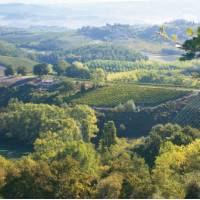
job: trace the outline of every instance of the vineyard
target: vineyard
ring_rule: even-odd
[[[196,128],[200,128],[200,95],[198,95],[198,96],[189,102],[178,114],[174,120],[174,123],[177,123],[183,126],[187,126],[188,125],[192,126]]]
[[[132,62],[130,61],[106,60],[93,60],[86,63],[89,68],[93,69],[97,68],[101,68],[106,71],[109,72],[123,72],[133,70],[139,69],[143,68],[152,69],[153,65],[151,63],[143,61]],[[150,64],[147,64],[148,63]]]
[[[129,61],[117,60],[93,60],[86,63],[88,67],[92,69],[97,68],[101,68],[108,72],[122,72],[134,70],[139,70],[143,69],[150,70],[163,70],[170,71],[177,70],[190,69],[194,67],[198,67],[200,63],[198,60],[186,62],[174,61],[176,62],[165,62],[151,61],[147,61],[143,60],[134,62]]]
[[[112,84],[89,92],[74,100],[72,101],[75,103],[86,104],[92,106],[101,106],[110,107],[119,105],[120,103],[124,103],[132,99],[137,104],[135,105],[146,106],[155,106],[170,100],[173,100],[181,97],[189,93],[188,91],[182,91],[173,89],[169,89],[154,87],[145,86],[141,86],[130,84]]]

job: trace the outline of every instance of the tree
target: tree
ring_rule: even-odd
[[[7,66],[4,72],[5,76],[12,76],[16,73],[15,72],[14,68],[10,65],[8,66]]]
[[[74,62],[71,66],[66,69],[66,73],[65,71],[66,76],[74,78],[76,78],[89,79],[90,77],[90,72],[87,66],[84,66],[82,63],[78,62]]]
[[[127,151],[119,155],[111,162],[109,171],[112,173],[120,173],[123,178],[122,186],[121,191],[120,198],[125,199],[138,199],[151,198],[151,197],[153,190],[153,186],[148,166],[147,165],[143,159],[133,154],[132,154],[126,150]]]
[[[186,194],[185,199],[200,199],[200,184],[197,182],[192,182],[192,183],[188,185]]]
[[[123,180],[123,176],[119,173],[114,173],[99,181],[98,185],[97,186],[97,195],[96,195],[98,199],[116,199],[120,198],[122,188]]]
[[[192,28],[188,28],[186,31],[186,33],[190,38],[183,43],[178,41],[178,37],[174,34],[171,36],[170,37],[166,31],[165,32],[165,28],[163,25],[160,29],[160,30],[158,33],[160,36],[166,40],[175,42],[177,47],[184,50],[186,53],[179,59],[183,61],[187,60],[191,60],[200,57],[200,26],[197,30],[197,31],[192,30]]]
[[[33,73],[36,75],[41,76],[49,74],[50,70],[49,65],[45,63],[41,64],[39,64],[35,65],[33,69]]]
[[[196,140],[189,144],[185,146],[181,146],[173,145],[170,141],[163,144],[160,150],[159,156],[157,157],[156,162],[155,168],[153,171],[153,181],[160,192],[163,198],[176,198],[180,199],[188,197],[192,197],[192,195],[198,196],[199,189],[199,185],[195,183],[200,183],[200,177],[199,173],[200,167],[200,161],[199,163],[200,155],[199,156],[200,148],[200,140],[196,138]],[[193,194],[190,193],[193,191]]]
[[[95,193],[95,184],[97,181],[98,176],[96,175],[92,175],[91,173],[85,172],[81,169],[81,162],[75,160],[72,156],[68,155],[65,159],[53,161],[50,166],[51,166],[51,170],[55,177],[56,177],[55,186],[54,184],[55,192],[55,197],[53,198],[64,199],[86,199],[86,198],[90,199],[92,198],[94,193]]]
[[[71,108],[70,116],[78,122],[76,123],[78,123],[82,133],[82,136],[85,142],[87,142],[91,141],[92,138],[96,136],[96,134],[98,131],[99,130],[97,126],[97,118],[94,110],[88,106],[84,105],[76,105],[72,110]]]
[[[115,124],[113,121],[110,121],[106,123],[105,122],[103,131],[100,141],[100,147],[102,150],[106,148],[108,148],[112,145],[116,144],[117,140],[117,136],[116,131],[117,133],[116,129]]]
[[[92,74],[92,80],[95,85],[96,86],[104,84],[106,79],[106,75],[103,69],[99,68],[98,68],[94,70]]]
[[[9,139],[13,139],[19,143],[22,143],[28,145],[32,145],[36,139],[49,131],[54,132],[52,133],[57,133],[56,137],[77,138],[82,138],[78,124],[77,118],[76,121],[71,117],[69,112],[67,108],[62,108],[55,106],[51,106],[43,104],[26,104],[14,102],[9,104],[6,111],[0,115],[0,132],[2,137]]]
[[[58,83],[54,84],[53,89],[54,91],[57,90],[61,92],[68,92],[73,91],[75,90],[75,86],[74,82],[71,81],[66,79],[61,79]]]
[[[0,190],[6,183],[6,178],[8,174],[12,175],[10,174],[14,175],[16,170],[15,171],[15,167],[13,163],[12,162],[12,161],[6,159],[1,156],[0,157]]]
[[[186,51],[186,55],[185,53],[181,59],[182,60],[190,60],[195,58],[199,58],[200,56],[200,26],[197,31],[197,34],[195,34],[193,30],[189,28],[187,31],[188,35],[192,36],[192,38],[185,41],[182,46],[181,48],[185,51]]]
[[[54,178],[47,163],[46,163],[42,161],[35,161],[28,157],[25,157],[17,163],[15,165],[16,170],[18,173],[14,175],[12,174],[8,174],[6,179],[7,181],[1,191],[3,195],[4,198],[13,199],[11,198],[28,199],[34,199],[45,198],[43,199],[53,198],[54,190]]]
[[[83,68],[87,67],[81,62],[75,61],[74,63],[73,61],[73,66],[80,69]]]
[[[64,74],[66,70],[70,65],[70,64],[63,60],[60,60],[58,63],[53,66],[53,70],[60,76],[60,75],[64,75]]]
[[[27,71],[26,67],[22,66],[21,66],[17,68],[17,74],[24,76],[27,75]]]
[[[134,101],[132,100],[127,101],[126,103],[122,104],[120,104],[114,108],[114,111],[117,112],[133,112],[137,110],[137,108]]]
[[[189,127],[187,127],[183,128],[178,125],[174,125],[169,123],[165,125],[157,125],[153,127],[151,131],[149,136],[144,140],[144,143],[133,148],[133,151],[137,153],[141,156],[145,158],[146,164],[147,162],[150,167],[153,167],[154,163],[155,160],[159,153],[161,145],[166,142],[168,141],[172,142],[172,143],[180,146],[189,144],[193,141],[198,138],[200,138],[200,134],[199,130]]]

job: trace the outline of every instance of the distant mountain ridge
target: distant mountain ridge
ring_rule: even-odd
[[[139,38],[147,40],[156,40],[159,38],[155,35],[158,30],[159,30],[160,26],[158,25],[132,25],[116,24],[110,25],[112,24],[106,24],[105,26],[99,27],[92,27],[90,26],[84,27],[78,30],[83,35],[93,39],[100,40],[105,40],[122,39],[135,38]],[[176,34],[180,40],[185,40],[187,36],[186,35],[186,29],[190,27],[196,29],[200,24],[198,23],[193,22],[180,19],[178,20],[172,21],[164,23],[165,28],[169,35]]]
[[[49,5],[24,4],[18,3],[0,4],[0,26],[18,27],[43,26],[52,26],[74,28],[79,28],[85,26],[96,26],[100,27],[108,23],[112,24],[116,23],[125,24],[157,24],[165,21],[169,21],[178,17],[169,9],[167,13],[163,14],[164,5],[159,5],[165,1],[163,1],[158,4],[151,4],[147,1],[121,1],[117,3],[113,2],[103,3],[81,3],[81,0],[79,4]],[[200,16],[198,10],[198,6],[194,7],[192,15],[199,20]],[[183,10],[189,17],[191,13],[187,13],[187,11]],[[151,11],[155,9],[155,13]],[[182,11],[179,9],[180,13]]]

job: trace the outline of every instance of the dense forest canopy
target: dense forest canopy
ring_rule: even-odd
[[[105,123],[103,133],[99,135],[95,145],[91,143],[91,138],[96,137],[97,129],[95,112],[87,106],[64,107],[62,108],[46,105],[25,104],[14,101],[9,104],[8,108],[1,113],[3,122],[0,128],[1,132],[1,136],[28,144],[34,145],[34,152],[28,156],[16,161],[7,160],[2,157],[0,158],[1,166],[1,196],[8,198],[119,198],[169,198],[174,197],[178,198],[193,197],[198,198],[199,184],[198,176],[195,176],[195,172],[199,170],[198,162],[199,142],[200,134],[199,130],[189,127],[183,128],[177,125],[168,124],[155,126],[151,131],[149,136],[137,142],[128,142],[126,139],[118,138],[114,122],[110,121]],[[184,171],[180,172],[179,167],[183,166]],[[30,130],[36,131],[30,135]],[[190,193],[193,189],[197,193]],[[175,187],[169,187],[172,183]],[[24,126],[23,130],[19,128]],[[75,182],[79,185],[72,184]],[[38,127],[35,129],[30,127]]]

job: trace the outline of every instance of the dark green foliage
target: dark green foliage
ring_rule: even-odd
[[[137,154],[145,158],[146,163],[151,167],[154,165],[154,162],[159,153],[161,145],[166,142],[169,141],[176,145],[186,145],[198,138],[200,138],[200,134],[199,130],[188,127],[183,128],[177,125],[169,124],[165,124],[167,125],[158,125],[152,128],[152,129],[149,136],[145,139],[143,144],[139,145],[132,150],[135,152],[137,152]]]
[[[92,198],[95,192],[95,185],[97,181],[97,177],[93,175],[90,173],[88,173],[83,170],[81,170],[81,162],[74,159],[70,156],[67,156],[64,160],[54,161],[51,165],[52,172],[56,178],[55,184],[54,186],[55,190],[54,194],[54,198],[65,199],[77,199],[88,198],[88,199]]]
[[[28,159],[24,159],[16,166],[16,170],[19,170],[18,174],[13,175],[9,175],[8,180],[8,181],[1,191],[2,195],[6,198],[15,198],[24,199],[33,198],[37,199],[42,198],[53,198],[54,187],[53,186],[55,183],[49,167],[47,163],[40,161],[36,162],[32,160]]]
[[[45,103],[59,105],[63,104],[68,102],[67,99],[70,95],[72,95],[76,92],[77,88],[75,83],[65,78],[60,78],[60,80],[58,81],[54,81],[56,82],[44,91],[41,91],[39,87],[36,84],[28,83],[13,87],[0,87],[0,107],[3,107],[7,105],[9,101],[13,98],[16,98],[25,103],[31,102],[38,103]]]
[[[65,75],[69,77],[76,78],[89,79],[90,77],[90,73],[89,69],[82,64],[83,63],[76,63],[78,62],[75,63],[66,69],[65,74]]]
[[[76,57],[78,61],[84,62],[101,59],[102,60],[115,60],[130,61],[143,60],[147,60],[147,57],[144,56],[140,53],[134,51],[128,48],[118,45],[103,44],[101,45],[95,45],[85,46],[78,49],[73,50],[65,53],[69,54],[68,55],[68,59],[70,59],[70,55],[71,53],[71,57]]]
[[[100,147],[102,150],[102,151],[107,148],[108,148],[112,145],[116,144],[117,140],[117,133],[115,125],[113,121],[108,121],[110,122],[105,123],[104,127],[103,132],[100,139]]]
[[[141,158],[131,154],[126,151],[126,153],[122,153],[116,158],[111,163],[111,171],[112,173],[116,173],[116,172],[122,175],[123,179],[121,189],[121,193],[119,197],[118,198],[128,199],[143,198],[150,198],[152,194],[153,190],[153,186],[151,180],[148,166],[145,164],[144,159]]]
[[[53,66],[53,70],[59,75],[63,75],[65,72],[67,68],[68,67],[71,65],[63,60],[62,60],[60,61]]]
[[[4,72],[5,76],[12,76],[16,73],[15,72],[14,68],[10,65],[8,66],[7,66]]]
[[[191,39],[187,40],[186,40],[182,46],[182,49],[186,51],[186,54],[180,59],[183,60],[190,60],[195,58],[199,58],[200,56],[200,28],[199,26],[197,33],[198,34]]]
[[[45,63],[41,64],[38,64],[34,66],[33,71],[34,74],[40,76],[47,75],[50,71],[49,65]]]
[[[136,34],[134,28],[128,25],[116,24],[112,25],[108,24],[106,26],[100,27],[84,27],[78,31],[82,34],[93,39],[101,40],[105,40],[122,39],[126,39],[134,37]]]
[[[37,161],[27,157],[13,164],[15,169],[13,171],[6,169],[10,173],[8,173],[5,185],[1,189],[1,194],[5,198],[33,199],[38,199],[42,198],[47,199],[56,199],[54,198],[63,199],[90,198],[92,197],[95,189],[94,185],[96,181],[96,177],[94,175],[88,174],[80,170],[80,162],[75,160],[71,156],[67,156],[64,160],[55,161],[50,164],[46,162],[42,161]]]
[[[170,121],[173,117],[172,113],[174,112],[173,107],[171,111],[170,112],[169,108],[163,108],[159,109],[159,108],[153,111],[147,110],[124,112],[123,110],[119,112],[114,109],[114,111],[105,111],[102,113],[104,114],[99,116],[99,125],[102,131],[104,123],[111,120],[114,121],[117,129],[118,135],[121,137],[134,138],[138,138],[142,136],[147,136],[149,133],[152,127],[159,123],[166,123]],[[122,123],[126,127],[125,129],[121,128]],[[144,127],[144,123],[145,121],[145,125]]]
[[[96,117],[93,110],[86,106],[77,106],[71,109],[67,107],[68,108],[62,108],[55,106],[51,106],[43,104],[25,104],[18,102],[12,101],[4,112],[0,113],[1,124],[0,125],[0,135],[1,137],[17,141],[25,145],[31,146],[35,141],[38,137],[49,132],[56,133],[64,133],[66,134],[65,138],[73,138],[80,139],[86,135],[91,138],[95,135],[98,130],[96,126]],[[82,136],[80,134],[79,128],[81,131],[83,126],[89,127],[84,130]]]
[[[199,141],[200,131],[189,127],[183,128],[176,125],[159,125],[153,128],[149,136],[143,140],[138,140],[135,144],[130,140],[116,138],[116,129],[113,121],[106,122],[101,140],[102,139],[104,145],[104,151],[97,151],[90,141],[92,128],[94,132],[95,113],[89,107],[81,106],[61,108],[52,106],[28,104],[21,104],[17,102],[13,102],[6,111],[10,110],[8,114],[17,115],[20,110],[24,112],[23,117],[28,115],[23,111],[27,110],[29,116],[34,116],[33,112],[38,113],[37,117],[30,123],[34,124],[41,112],[45,111],[40,122],[45,128],[35,141],[33,153],[18,160],[7,160],[0,157],[0,189],[2,198],[66,198],[110,198],[114,199],[123,198],[129,199],[144,198],[180,197],[184,198],[199,198],[199,190],[198,177],[199,165],[198,161],[199,157]],[[152,159],[156,151],[156,164],[153,170],[145,163],[147,156]],[[138,146],[146,146],[144,155],[137,152]],[[19,121],[24,123],[30,121],[26,118],[20,118]],[[25,126],[21,126],[21,132],[17,133],[18,137],[24,130]],[[9,126],[13,126],[14,122],[13,120]],[[5,122],[1,119],[4,125]]]
[[[27,75],[27,68],[23,66],[19,67],[17,69],[17,74],[24,76]]]
[[[93,83],[95,87],[104,85],[106,80],[106,74],[103,69],[99,68],[98,68],[92,71],[92,73],[91,78]]]
[[[200,197],[200,188],[199,183],[194,182],[194,183],[189,184],[187,189],[187,193],[186,194],[185,199],[199,199]]]
[[[113,109],[113,111],[118,112],[127,112],[127,113],[139,111],[139,108],[137,108],[133,100],[130,100],[125,103],[123,104],[120,104]]]
[[[76,90],[75,89],[75,83],[69,80],[65,79],[62,79],[60,80],[51,87],[50,88],[49,90],[50,92],[59,91],[60,93],[64,92],[68,92]]]
[[[32,94],[36,88],[37,87],[31,84],[27,84],[17,87],[0,87],[0,107],[3,107],[7,106],[8,102],[12,99],[16,98],[20,100],[20,101],[27,102],[31,101],[32,95]]]

